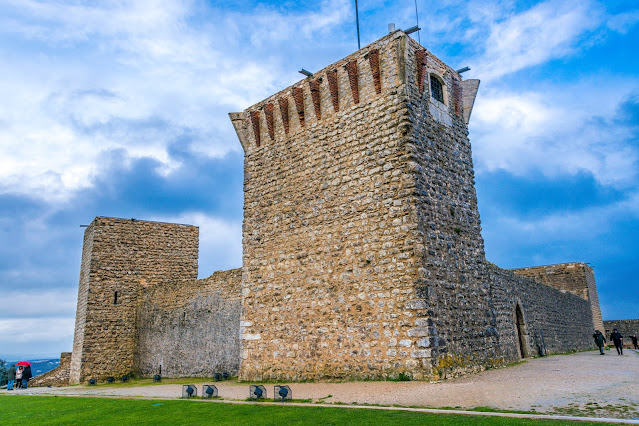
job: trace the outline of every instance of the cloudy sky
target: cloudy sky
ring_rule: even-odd
[[[54,355],[71,350],[83,229],[97,215],[188,223],[200,226],[200,277],[217,270],[241,267],[242,151],[226,113],[241,110],[302,78],[297,69],[317,70],[357,50],[353,0],[241,1],[79,1],[0,0],[0,289],[4,306],[0,311],[0,354]],[[639,5],[634,1],[496,1],[417,0],[421,43],[451,66],[473,68],[463,76],[482,80],[470,127],[487,259],[505,268],[580,261],[589,262],[595,271],[604,319],[639,318],[639,32]],[[389,21],[404,29],[416,24],[414,0],[359,0],[362,46],[386,34]]]

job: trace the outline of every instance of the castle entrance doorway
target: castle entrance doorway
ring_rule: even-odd
[[[518,350],[520,358],[525,358],[529,356],[527,348],[526,327],[524,320],[523,313],[519,304],[517,304],[516,307],[515,317],[515,321],[517,336]]]

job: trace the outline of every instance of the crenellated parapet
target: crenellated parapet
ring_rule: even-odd
[[[270,142],[285,140],[318,123],[332,122],[362,104],[368,104],[388,92],[417,90],[431,101],[430,109],[436,120],[450,126],[454,119],[463,119],[463,124],[467,126],[479,80],[462,81],[459,74],[402,32],[398,30],[360,50],[239,113],[231,113],[230,116],[242,145],[247,153],[254,152]],[[431,79],[437,80],[441,86],[443,96],[438,100],[432,96]],[[410,72],[406,75],[407,61]]]

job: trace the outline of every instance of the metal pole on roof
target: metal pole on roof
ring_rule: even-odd
[[[360,40],[359,20],[358,15],[358,4],[357,0],[355,0],[356,18],[357,35],[358,41],[358,50],[361,49]]]
[[[416,25],[419,29],[418,9],[417,8],[417,0],[415,0],[415,4],[416,18]],[[421,46],[421,44],[420,31],[418,31],[418,41]]]

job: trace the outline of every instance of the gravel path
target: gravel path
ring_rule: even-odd
[[[624,357],[610,351],[603,357],[594,351],[532,359],[520,364],[435,383],[419,382],[355,382],[333,383],[294,383],[290,385],[295,399],[311,399],[315,402],[371,404],[431,407],[456,407],[463,408],[490,407],[503,410],[519,410],[553,414],[580,415],[626,419],[639,418],[639,351],[627,350]],[[139,386],[77,386],[62,388],[31,388],[17,393],[22,394],[43,395],[147,397],[169,398],[180,397],[182,385],[170,384],[154,384]],[[214,384],[218,387],[220,396],[226,399],[246,399],[248,395],[248,383],[221,382]],[[273,388],[271,384],[266,388],[271,398]],[[199,384],[212,382],[199,380],[192,383]]]

